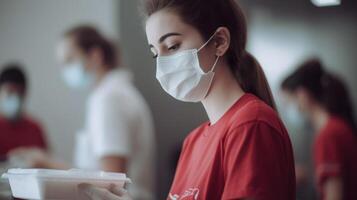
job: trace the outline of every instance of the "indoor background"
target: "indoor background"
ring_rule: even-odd
[[[63,158],[69,162],[72,158],[74,133],[81,128],[84,119],[85,101],[88,92],[74,92],[67,88],[61,79],[61,70],[56,61],[55,46],[62,33],[69,27],[83,23],[93,24],[112,37],[119,39],[121,48],[123,65],[127,66],[135,73],[135,83],[149,103],[155,122],[157,141],[157,174],[158,192],[160,199],[164,198],[168,192],[173,175],[176,156],[184,137],[199,124],[207,119],[204,110],[200,104],[181,103],[173,99],[163,91],[155,78],[155,62],[148,47],[144,31],[143,21],[139,13],[138,0],[57,0],[0,0],[0,66],[7,62],[18,61],[24,65],[30,79],[29,101],[27,107],[29,111],[44,124],[52,149],[56,156]],[[317,7],[308,0],[240,0],[247,15],[249,27],[249,50],[261,62],[277,100],[279,85],[285,75],[293,70],[295,66],[304,60],[313,56],[321,58],[327,67],[341,76],[347,83],[352,93],[354,105],[357,106],[357,92],[355,88],[357,84],[357,61],[356,56],[357,46],[357,3],[352,0],[344,0],[340,6],[328,7]],[[297,137],[292,130],[291,135],[294,144],[299,142],[302,137]]]

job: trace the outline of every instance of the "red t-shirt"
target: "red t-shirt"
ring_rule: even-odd
[[[6,158],[6,155],[9,151],[19,147],[37,147],[45,149],[47,148],[46,142],[43,131],[39,124],[33,120],[28,117],[24,117],[20,120],[12,123],[0,116],[0,158]]]
[[[326,180],[331,177],[341,177],[343,182],[343,200],[357,200],[357,138],[352,128],[343,120],[337,117],[330,117],[325,127],[320,130],[314,144],[314,151],[315,173],[321,195],[321,199],[324,199],[322,192],[322,187]]]
[[[292,148],[289,137],[287,132],[275,111],[270,107],[253,95],[249,94],[245,94],[229,109],[219,121],[212,125],[205,123],[196,129],[185,139],[174,179],[168,199],[173,200],[189,199],[212,200],[220,199],[224,200],[250,197],[259,200],[290,200],[295,199],[295,177],[294,162]]]

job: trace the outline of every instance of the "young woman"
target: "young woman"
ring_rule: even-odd
[[[357,199],[357,193],[356,189],[357,181],[357,144],[356,127],[353,110],[349,95],[344,84],[338,78],[324,70],[320,62],[314,59],[308,61],[301,66],[283,82],[282,89],[292,98],[304,114],[313,126],[316,132],[316,137],[314,143],[314,151],[315,173],[321,199],[346,200],[353,200]]]
[[[291,144],[287,133],[275,110],[274,101],[264,74],[258,63],[246,50],[247,30],[245,18],[238,4],[233,0],[145,0],[146,22],[146,32],[149,46],[157,63],[157,70],[156,77],[165,91],[178,100],[189,102],[201,102],[206,110],[209,120],[191,132],[187,137],[184,142],[174,181],[167,199],[173,200],[186,199],[246,199],[269,200],[288,200],[295,199],[295,181],[293,156]],[[122,194],[115,198],[115,192],[108,193],[89,186],[81,187],[90,196],[97,196],[102,193],[113,197],[113,199],[128,198],[128,193]]]

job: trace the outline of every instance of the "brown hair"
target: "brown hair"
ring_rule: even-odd
[[[147,17],[158,11],[165,9],[171,9],[177,13],[184,22],[197,28],[206,41],[219,27],[224,27],[228,28],[232,37],[230,46],[225,56],[231,68],[232,73],[234,74],[238,82],[244,91],[255,95],[273,108],[276,109],[275,103],[268,83],[262,68],[256,59],[251,54],[246,51],[247,31],[246,19],[239,5],[233,0],[143,0],[144,10],[147,16]]]
[[[83,53],[87,53],[90,51],[94,48],[98,48],[102,51],[103,59],[104,63],[109,67],[111,68],[115,68],[119,64],[118,51],[118,50],[115,44],[111,41],[103,36],[97,29],[92,26],[88,25],[81,25],[72,28],[65,32],[64,36],[73,38],[77,46],[85,52]]]

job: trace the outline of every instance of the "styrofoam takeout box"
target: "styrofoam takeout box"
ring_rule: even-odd
[[[1,177],[9,179],[12,195],[17,198],[28,199],[77,199],[77,186],[82,183],[87,183],[104,188],[108,188],[115,185],[123,188],[126,183],[130,183],[130,179],[125,176],[127,175],[120,173],[111,173],[99,171],[90,171],[74,169],[70,170],[60,170],[38,169],[10,169]]]

